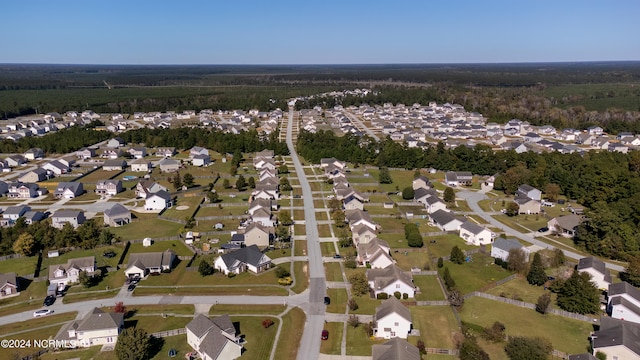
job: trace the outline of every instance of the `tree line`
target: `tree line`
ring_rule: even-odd
[[[574,241],[592,254],[624,260],[637,254],[640,246],[640,152],[623,153],[590,151],[584,154],[562,154],[555,152],[537,154],[533,152],[518,154],[514,151],[494,151],[488,146],[479,144],[474,147],[460,146],[450,150],[442,143],[422,149],[409,147],[386,138],[378,143],[370,138],[348,135],[340,137],[329,131],[320,131],[315,134],[303,131],[299,134],[297,146],[299,154],[310,162],[319,163],[321,158],[332,157],[356,164],[367,164],[375,166],[412,169],[419,168],[434,168],[439,170],[470,171],[478,176],[497,175],[495,188],[513,194],[518,186],[525,183],[543,190],[550,184],[557,185],[559,193],[590,208],[587,221],[580,226]]]
[[[9,140],[4,140],[0,141],[0,153],[22,153],[31,148],[41,148],[46,154],[63,154],[75,151],[79,149],[108,139],[114,135],[111,132],[94,130],[93,126],[75,126],[50,133],[45,136],[39,136],[23,137],[17,141]]]

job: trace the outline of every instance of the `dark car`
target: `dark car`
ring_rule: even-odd
[[[549,231],[549,228],[547,227],[543,227],[539,229],[538,228],[538,232],[543,233]]]
[[[343,257],[339,254],[334,254],[333,258],[336,259],[340,259]]]
[[[128,293],[129,292],[133,291],[136,287],[136,285],[137,284],[133,283],[129,285],[127,289]]]
[[[324,303],[325,305],[329,305],[330,303],[330,298],[327,296],[325,296],[324,299]]]
[[[116,253],[112,251],[108,251],[103,253],[103,256],[107,258],[112,258],[116,256]]]
[[[50,306],[54,304],[56,299],[57,298],[53,295],[48,295],[45,299],[43,303],[44,306]]]
[[[321,335],[321,339],[323,340],[327,340],[329,335],[329,334],[328,330],[323,330]]]

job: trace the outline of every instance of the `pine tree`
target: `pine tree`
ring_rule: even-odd
[[[458,264],[463,264],[465,261],[465,254],[457,245],[452,248],[451,252],[450,257],[451,262]]]
[[[545,272],[544,266],[542,262],[540,254],[536,251],[527,276],[527,281],[532,285],[540,286],[544,284],[547,280],[547,276]]]

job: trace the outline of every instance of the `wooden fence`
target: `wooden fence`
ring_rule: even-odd
[[[186,334],[186,329],[184,328],[178,328],[180,329],[175,329],[166,331],[158,332],[149,335],[158,338],[162,338],[166,337],[179,335]]]

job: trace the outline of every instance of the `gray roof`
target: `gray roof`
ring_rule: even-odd
[[[456,219],[454,215],[450,212],[445,210],[440,209],[429,215],[431,218],[435,223],[442,225],[448,224]]]
[[[625,346],[637,355],[640,356],[640,324],[616,319],[608,317],[601,317],[600,322],[600,330],[596,331],[593,336],[593,347],[596,351],[600,348],[622,345]]]
[[[190,331],[199,338],[205,334],[215,325],[212,320],[208,317],[201,314],[197,314],[195,318],[186,325],[186,329]]]
[[[577,270],[584,270],[589,268],[593,268],[602,274],[606,274],[606,267],[605,263],[601,260],[592,256],[591,256],[579,259],[579,262],[577,266]]]
[[[158,196],[162,198],[167,201],[171,200],[171,196],[168,192],[163,190],[160,190],[156,192],[151,194],[149,197],[156,196]]]
[[[537,190],[537,189],[527,184],[523,184],[519,186],[518,191],[527,192],[529,192],[533,190]]]
[[[12,273],[0,273],[0,287],[8,283],[9,283],[17,287],[18,286],[17,281],[16,273],[14,272],[10,272]]]
[[[110,159],[105,161],[104,160],[103,167],[126,167],[127,164],[125,160],[114,159]]]
[[[518,240],[514,239],[506,239],[501,237],[497,237],[499,238],[496,238],[492,246],[495,248],[497,248],[508,252],[512,249],[518,249],[523,248],[523,245],[518,242]]]
[[[415,190],[414,194],[414,198],[417,199],[423,198],[423,197],[432,195],[437,197],[437,192],[435,189],[431,189],[419,188]]]
[[[461,228],[466,230],[472,233],[477,235],[478,234],[485,230],[486,228],[477,224],[476,224],[471,221],[465,221],[461,226]]]
[[[127,208],[122,205],[118,203],[115,203],[111,208],[107,209],[104,211],[104,215],[112,218],[121,215],[126,214],[130,214],[130,212]]]
[[[607,294],[609,298],[620,295],[627,294],[633,298],[640,301],[640,290],[633,286],[627,282],[619,282],[621,283],[610,284],[608,290]]]
[[[621,296],[616,296],[611,299],[611,303],[610,303],[612,306],[617,305],[621,305],[632,311],[635,315],[640,315],[640,307],[639,307],[632,302]]]
[[[400,338],[394,338],[382,344],[377,344],[372,346],[372,360],[420,360],[421,358],[420,352],[417,347],[413,346],[407,341]]]
[[[163,252],[136,253],[131,254],[129,260],[130,268],[134,264],[139,267],[142,265],[142,268],[159,267],[166,265],[171,266],[171,259],[175,257],[175,253],[171,250],[167,250]]]
[[[18,215],[26,213],[26,212],[31,210],[32,209],[28,206],[24,205],[20,205],[16,206],[11,206],[7,207],[3,213],[5,215]]]
[[[350,223],[362,220],[368,221],[370,223],[375,224],[375,222],[370,217],[368,212],[359,209],[355,209],[353,210],[349,210],[345,211],[345,214],[346,218]]]
[[[395,313],[399,315],[403,318],[412,323],[412,318],[410,310],[405,306],[395,297],[391,297],[376,308],[375,315],[375,319],[378,320],[383,318],[390,314]]]
[[[568,215],[557,217],[555,218],[558,224],[562,229],[569,230],[573,230],[581,223],[583,218],[581,216],[574,214],[570,214],[572,215]]]
[[[57,187],[55,193],[56,194],[60,194],[64,192],[67,189],[71,190],[74,194],[78,194],[80,192],[80,188],[83,187],[83,184],[79,182],[60,182]]]
[[[104,329],[108,329],[120,327],[123,323],[123,313],[104,313],[100,308],[95,308],[80,321],[76,330],[79,331],[88,331]]]
[[[395,264],[384,269],[370,269],[366,271],[366,274],[368,281],[374,281],[374,290],[383,288],[394,282],[398,280],[410,286],[414,286],[413,281],[411,274],[403,271],[398,267]]]
[[[257,245],[252,245],[247,247],[225,254],[221,256],[226,265],[230,267],[237,261],[255,266],[257,266],[260,264],[260,260],[265,256],[260,250]]]
[[[193,320],[186,325],[186,329],[190,331],[199,338],[204,337],[200,343],[199,351],[214,359],[215,359],[226,343],[231,340],[222,334],[222,331],[232,336],[235,336],[236,331],[228,315],[223,315],[212,319],[201,314],[198,314]]]
[[[52,216],[52,218],[66,218],[71,217],[78,218],[83,212],[82,210],[64,209],[58,209]]]

